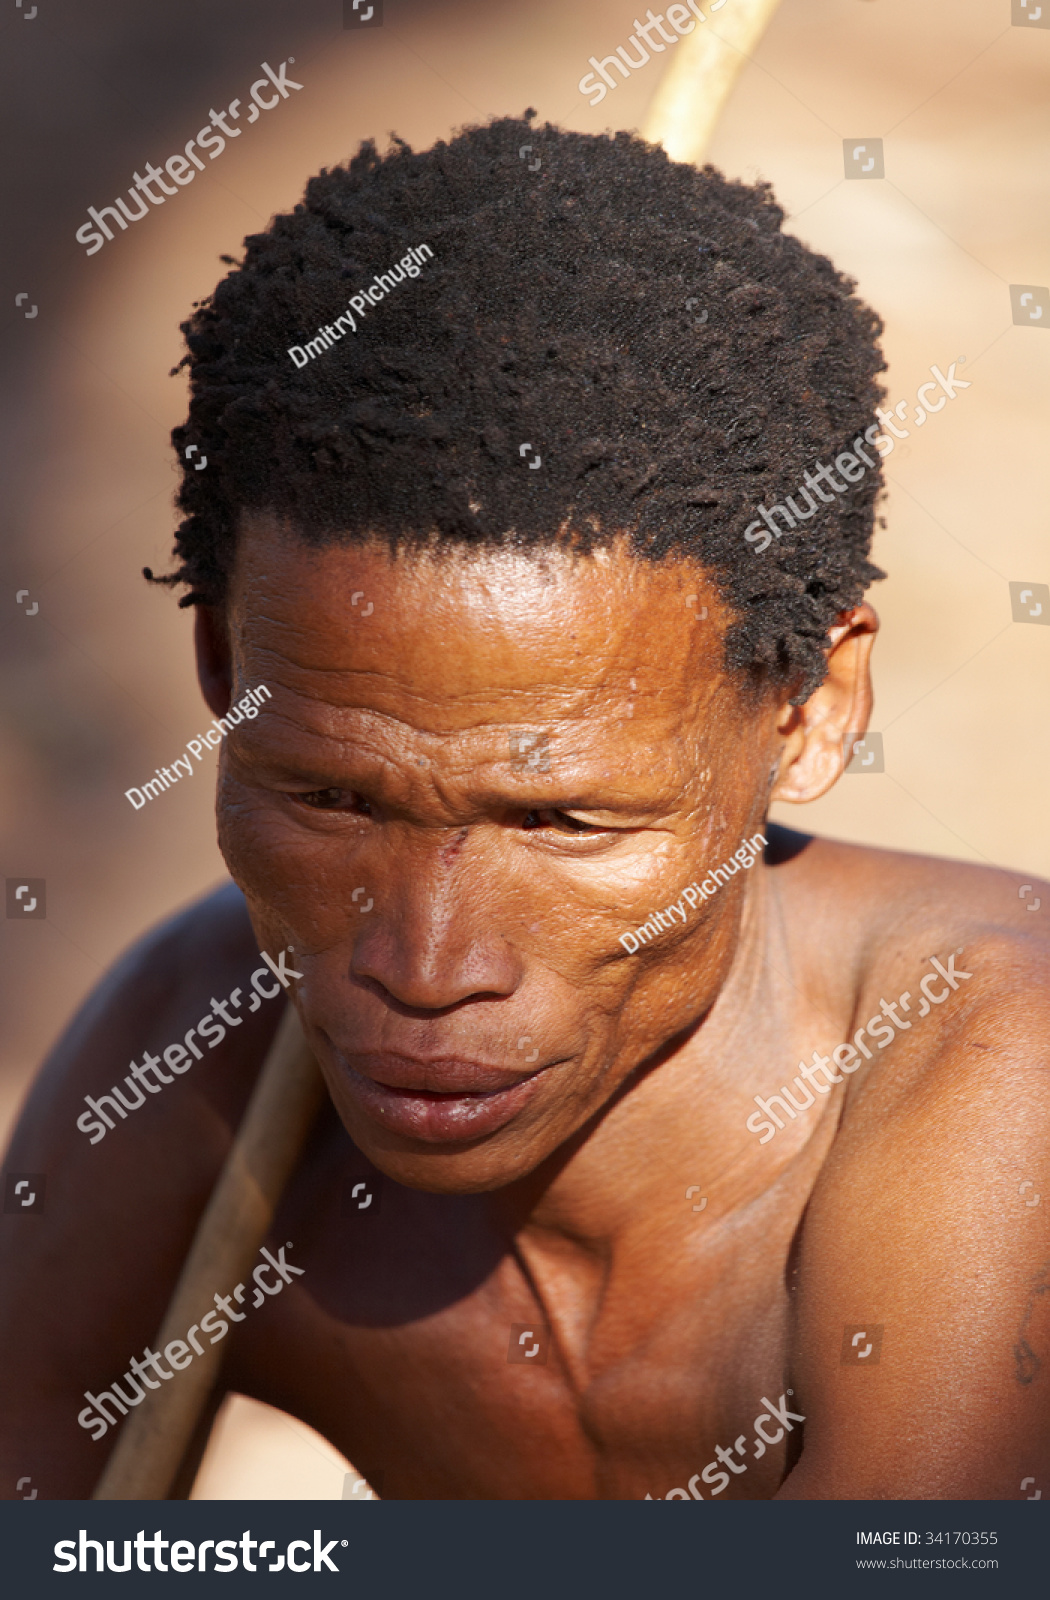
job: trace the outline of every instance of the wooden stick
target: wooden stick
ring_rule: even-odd
[[[326,1091],[320,1073],[306,1044],[294,1006],[288,1004],[231,1148],[203,1216],[155,1342],[160,1351],[172,1340],[179,1339],[211,1309],[215,1293],[227,1294],[249,1275],[254,1259],[266,1238],[282,1192],[296,1166]],[[187,1367],[147,1394],[127,1419],[93,1496],[98,1500],[166,1499],[217,1378],[224,1352],[221,1344],[210,1344]]]
[[[658,86],[641,131],[646,139],[662,145],[672,160],[699,163],[707,149],[716,124],[741,71],[760,40],[780,0],[730,0],[725,10],[711,11],[707,22],[697,22],[693,32],[682,37],[671,55]]]

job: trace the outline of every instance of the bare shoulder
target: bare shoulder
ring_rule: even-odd
[[[0,1378],[5,1388],[3,1453],[16,1477],[33,1472],[42,1498],[90,1493],[109,1444],[96,1446],[76,1422],[84,1391],[105,1384],[155,1332],[176,1275],[283,1009],[283,989],[261,960],[240,892],[229,884],[164,923],[133,946],[89,997],[43,1064],[14,1134],[6,1166],[38,1177],[43,1207],[3,1218],[0,1317]]]
[[[809,926],[818,917],[823,933],[833,929],[849,938],[850,953],[862,964],[876,961],[883,950],[937,935],[949,939],[955,932],[967,937],[994,930],[1023,937],[1024,941],[1050,948],[1050,883],[1032,874],[819,838],[770,824],[767,860],[784,886],[789,912],[795,905]]]
[[[832,878],[861,904],[866,922],[848,953],[854,965],[853,1057],[841,1066],[850,1079],[839,1128],[813,1192],[799,1249],[797,1387],[808,1419],[805,1455],[780,1493],[786,1498],[1019,1498],[1022,1479],[1050,1475],[1050,1177],[1046,1154],[1050,1132],[1050,949],[1041,910],[1050,910],[1050,888],[1033,878],[1024,897],[1017,874],[822,844],[822,878],[812,891],[818,901]]]
[[[221,1126],[238,1117],[266,1042],[275,1030],[280,1007],[264,1004],[261,992],[252,989],[251,974],[261,963],[241,892],[229,883],[168,919],[136,941],[91,992],[49,1054],[35,1080],[15,1132],[9,1159],[32,1165],[36,1150],[59,1142],[65,1165],[72,1150],[106,1141],[104,1166],[171,1134],[177,1119],[186,1113],[205,1114]],[[222,1005],[236,989],[237,998],[223,1021]],[[159,1057],[156,1069],[141,1070],[149,1056]],[[281,992],[276,981],[259,987]]]
[[[1020,986],[1027,989],[1050,955],[1050,883],[1030,874],[819,839],[771,826],[768,858],[799,984],[824,1011],[842,1018],[843,1040],[865,1028],[857,1084],[869,1076],[871,1059],[883,1064],[888,1046],[894,1062],[930,1060],[945,1029],[950,1032],[974,1005],[1016,1009],[1017,973],[1025,973]],[[975,969],[965,980],[941,979],[937,968],[952,964]],[[1023,1011],[1009,1025],[1027,1027]]]

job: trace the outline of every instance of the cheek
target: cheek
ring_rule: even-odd
[[[277,853],[274,847],[279,826],[272,810],[227,776],[221,769],[216,798],[217,842],[231,875],[242,889],[256,888],[270,876]]]
[[[217,799],[218,844],[231,875],[251,904],[279,921],[283,929],[326,943],[339,936],[349,920],[344,907],[351,903],[352,854],[345,842],[298,827],[283,806],[227,779],[220,783]]]

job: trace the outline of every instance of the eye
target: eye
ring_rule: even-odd
[[[356,792],[333,787],[298,794],[293,797],[299,802],[317,810],[345,810],[368,816],[372,814],[371,804],[362,796]]]
[[[605,831],[592,824],[580,820],[560,810],[548,808],[530,810],[525,814],[522,824],[523,829],[551,828],[562,831],[585,833]]]

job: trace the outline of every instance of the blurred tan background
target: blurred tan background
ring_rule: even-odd
[[[5,875],[47,879],[47,919],[3,922],[4,1009],[0,1117],[5,1132],[38,1061],[108,963],[145,928],[219,880],[208,767],[135,814],[124,797],[209,723],[192,675],[190,616],[139,578],[143,563],[166,571],[174,520],[170,429],[185,413],[185,382],[167,376],[182,354],[178,324],[225,270],[217,258],[299,198],[306,176],[393,130],[421,149],[462,124],[535,106],[541,118],[588,131],[641,127],[666,57],[656,57],[591,110],[577,87],[590,55],[605,56],[630,37],[637,7],[608,0],[483,5],[474,0],[386,0],[382,27],[343,29],[340,0],[170,0],[167,8],[51,0],[30,23],[12,6],[3,22],[8,220],[18,219],[7,279],[5,427],[7,534],[3,549],[0,827]],[[808,810],[780,808],[777,819],[837,837],[1005,866],[1017,874],[1050,873],[1046,825],[1049,628],[1012,622],[1008,581],[1050,582],[1045,394],[1050,325],[1013,326],[1008,285],[1048,283],[1050,29],[1012,26],[1010,0],[784,0],[725,111],[708,157],[730,176],[771,179],[794,232],[850,272],[885,319],[889,401],[912,400],[934,363],[972,383],[888,459],[890,493],[874,556],[891,575],[871,596],[884,621],[874,669],[886,772],[848,777]],[[347,1463],[308,1427],[238,1399],[222,1414],[195,1492],[205,1498],[339,1498]],[[190,187],[89,259],[72,239],[89,206],[110,204],[147,160],[160,163],[259,75],[257,63],[293,57],[303,90],[244,130]],[[843,139],[884,139],[886,179],[853,183],[843,177]],[[40,309],[31,320],[13,302],[21,291]]]

